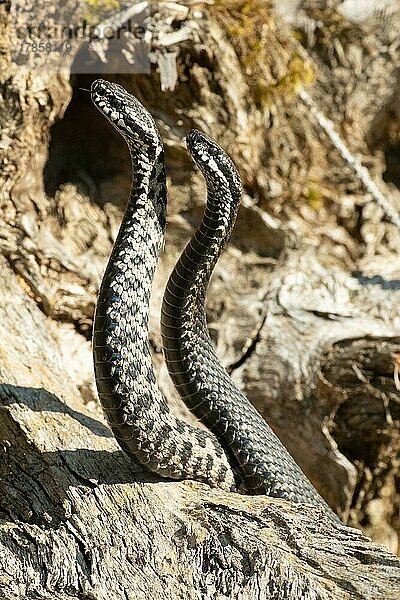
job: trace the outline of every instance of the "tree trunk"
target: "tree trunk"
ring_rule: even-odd
[[[174,391],[162,360],[158,313],[166,279],[204,209],[204,182],[188,157],[182,138],[194,126],[207,132],[228,150],[241,172],[245,194],[231,244],[217,266],[208,295],[208,324],[219,355],[232,377],[269,422],[317,488],[346,523],[358,526],[393,552],[398,552],[399,467],[400,235],[341,150],[343,144],[369,168],[369,175],[396,211],[400,206],[397,177],[400,118],[397,107],[400,15],[394,11],[382,27],[383,13],[354,18],[333,2],[323,10],[319,2],[290,3],[277,15],[267,2],[220,1],[206,9],[161,2],[152,16],[152,73],[109,77],[131,90],[153,112],[166,144],[169,199],[166,247],[154,283],[150,322],[150,337],[159,384],[175,412],[194,422]],[[386,549],[368,540],[360,531],[328,522],[316,509],[267,498],[225,493],[195,482],[163,481],[125,459],[105,423],[94,388],[90,342],[93,310],[100,281],[129,192],[131,177],[129,156],[122,140],[93,108],[85,90],[96,76],[23,70],[11,61],[9,5],[0,4],[2,96],[0,264],[0,436],[0,597],[5,598],[258,598],[289,599],[398,598],[400,594],[400,562]],[[315,114],[328,115],[341,140],[336,145]],[[317,112],[297,92],[311,82],[308,92]],[[69,68],[83,48],[75,42]],[[177,82],[174,90],[160,91],[174,84],[175,56]],[[73,11],[75,4],[67,1],[65,10]]]

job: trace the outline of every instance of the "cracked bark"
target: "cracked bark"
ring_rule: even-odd
[[[400,563],[392,553],[366,539],[360,531],[328,522],[316,510],[275,500],[219,492],[194,482],[164,482],[124,458],[103,419],[94,391],[90,345],[90,330],[95,296],[130,187],[129,157],[122,141],[93,110],[81,88],[90,86],[91,77],[18,72],[9,60],[6,5],[0,6],[2,34],[2,128],[6,143],[2,144],[0,250],[0,596],[6,598],[240,598],[307,599],[398,598],[400,593]],[[224,30],[229,11],[190,17],[183,27],[197,31],[198,42],[179,45],[179,84],[174,92],[161,93],[158,74],[114,78],[129,88],[152,110],[166,142],[169,194],[167,241],[154,284],[149,333],[159,382],[175,411],[194,421],[177,399],[162,363],[158,325],[160,303],[167,276],[199,218],[204,202],[204,185],[188,158],[181,139],[192,126],[205,130],[230,151],[241,172],[245,193],[233,239],[213,278],[208,299],[209,326],[218,351],[233,378],[266,417],[320,491],[341,516],[396,552],[398,524],[399,395],[396,384],[400,330],[399,305],[400,235],[372,203],[359,182],[316,127],[306,108],[286,86],[300,42],[272,18],[265,23],[271,59],[264,67],[270,101],[261,106],[241,62],[240,49]],[[383,32],[378,21],[356,26],[306,1],[302,12],[323,23],[313,34],[318,43],[307,47],[317,73],[312,97],[346,133],[348,146],[375,164],[376,177],[384,170],[382,154],[371,157],[373,121],[384,121],[399,87],[393,74],[400,62],[390,32],[397,30],[395,15]],[[159,17],[164,31],[178,26]],[[371,101],[368,119],[363,118],[363,103]],[[385,190],[398,202],[394,187]]]

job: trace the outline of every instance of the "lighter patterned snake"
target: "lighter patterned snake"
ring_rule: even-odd
[[[163,144],[153,119],[140,102],[117,84],[97,79],[91,86],[92,101],[126,140],[131,156],[133,172],[132,191],[100,289],[94,324],[93,343],[95,374],[99,397],[110,427],[123,450],[136,461],[164,477],[198,480],[229,489],[235,489],[233,471],[251,493],[267,495],[317,505],[329,516],[333,514],[262,417],[237,388],[219,362],[208,333],[204,306],[207,287],[212,271],[232,232],[241,196],[241,182],[235,166],[225,152],[204,134],[194,130],[186,138],[188,150],[205,178],[207,186],[207,203],[202,222],[173,270],[166,289],[162,310],[161,327],[166,363],[176,388],[191,411],[207,426],[210,431],[199,430],[176,418],[170,411],[157,386],[148,342],[148,316],[151,287],[157,260],[163,244],[167,195],[166,190]]]

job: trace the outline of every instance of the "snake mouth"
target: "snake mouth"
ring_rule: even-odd
[[[96,79],[98,80],[93,81],[91,85],[91,90],[90,90],[92,94],[97,93],[101,94],[100,95],[107,90],[107,83],[105,80],[101,79]]]
[[[187,135],[184,140],[189,151],[194,158],[198,158],[207,156],[212,156],[222,151],[214,141],[208,136],[203,132],[196,129],[192,129]]]
[[[106,101],[108,96],[110,95],[110,88],[112,84],[102,79],[96,79],[91,85],[91,89],[90,89],[92,100],[96,103],[101,100]]]
[[[122,108],[123,104],[121,96],[126,92],[117,84],[101,79],[96,79],[91,86],[91,97],[94,104],[104,112],[105,110],[109,109],[118,110]]]
[[[192,129],[185,139],[187,147],[193,157],[198,157],[202,160],[212,157],[220,157],[226,154],[222,148],[211,138],[206,134],[196,129]]]
[[[193,129],[188,133],[184,139],[184,140],[189,151],[193,150],[196,143],[200,141],[203,137],[206,138],[205,134],[196,129]]]

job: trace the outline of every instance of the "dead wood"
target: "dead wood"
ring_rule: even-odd
[[[169,195],[167,243],[154,284],[150,325],[151,342],[160,385],[176,411],[192,420],[172,389],[160,356],[159,308],[166,278],[199,218],[204,202],[204,184],[188,158],[182,139],[191,127],[203,129],[230,151],[241,172],[245,193],[232,243],[217,267],[208,298],[209,326],[220,357],[236,382],[264,415],[326,499],[341,516],[396,552],[399,526],[399,398],[398,383],[400,264],[400,232],[388,220],[296,95],[297,85],[305,85],[304,73],[314,73],[315,83],[309,91],[318,107],[330,117],[352,152],[357,152],[394,207],[400,205],[392,161],[399,118],[395,106],[399,60],[394,14],[385,29],[375,17],[356,25],[333,8],[321,9],[305,1],[297,25],[302,45],[265,4],[244,15],[238,2],[220,2],[203,12],[167,3],[154,16],[153,28],[158,28],[165,47],[177,56],[177,88],[161,93],[160,74],[114,77],[151,108],[166,142]],[[90,340],[94,301],[130,187],[130,163],[122,141],[92,108],[85,92],[93,76],[24,72],[11,63],[7,34],[7,4],[0,5],[2,36],[1,178],[0,361],[1,520],[0,589],[3,598],[54,598],[397,598],[400,593],[399,563],[393,554],[367,540],[359,531],[328,523],[312,509],[260,498],[223,493],[192,482],[163,482],[124,459],[106,426],[94,392]],[[251,54],[251,35],[264,22],[270,61]]]

